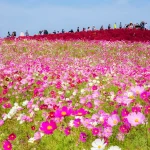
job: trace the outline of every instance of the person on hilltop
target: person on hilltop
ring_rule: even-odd
[[[92,28],[92,31],[95,31],[96,29],[94,25]]]
[[[43,34],[46,35],[48,35],[48,31],[47,30],[43,30]]]
[[[82,31],[86,31],[86,27],[85,29],[84,27]]]
[[[42,33],[42,31],[39,31],[38,35],[41,35]]]
[[[122,23],[120,22],[119,28],[122,29]]]
[[[12,37],[16,37],[16,31],[13,31],[12,33]]]
[[[100,28],[100,30],[104,30],[103,24]]]
[[[128,29],[133,29],[134,27],[132,22],[128,25]]]
[[[77,32],[80,32],[79,27],[77,27]]]
[[[116,22],[114,25],[114,29],[118,28],[117,27]]]
[[[108,28],[108,30],[111,29],[111,25],[109,23]]]
[[[145,24],[147,24],[143,21],[140,23],[141,29],[145,29]]]
[[[145,30],[149,30],[148,25],[149,24],[145,23]]]
[[[62,29],[62,33],[65,33],[65,31],[66,30]]]
[[[88,26],[87,31],[91,31],[91,28],[89,27]]]
[[[73,29],[72,29],[68,32],[73,33],[74,33]]]
[[[9,30],[8,33],[7,37],[11,37]]]
[[[56,34],[56,30],[54,30],[53,34]]]
[[[21,31],[20,35],[21,37],[25,36],[23,31],[22,33]]]
[[[25,35],[25,36],[29,36],[28,30],[26,30]]]

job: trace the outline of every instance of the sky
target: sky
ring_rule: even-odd
[[[116,22],[118,26],[121,21],[123,25],[131,22],[134,23],[139,23],[142,21],[146,21],[150,26],[150,19],[149,15],[150,9],[150,0],[73,0],[15,0],[0,0],[0,37],[6,37],[8,31],[11,33],[16,30],[18,36],[22,32],[28,31],[30,35],[38,34],[39,30],[47,29],[50,34],[55,30],[60,32],[63,28],[66,32],[73,28],[74,32],[79,25],[80,29],[84,27],[86,28],[89,26],[95,26],[98,30],[102,24],[106,28],[110,22],[111,26]]]

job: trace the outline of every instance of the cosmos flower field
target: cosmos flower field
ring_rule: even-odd
[[[33,39],[29,40],[23,40],[9,41],[1,40],[0,43],[0,149],[9,150],[146,150],[150,149],[150,43],[115,41],[111,42],[107,41],[91,41],[73,40],[69,41],[57,40],[49,41],[45,40],[39,41]]]

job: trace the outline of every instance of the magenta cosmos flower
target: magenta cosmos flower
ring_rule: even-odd
[[[145,112],[144,110],[145,114],[150,114],[150,105],[146,105],[148,106],[145,106]]]
[[[125,134],[129,132],[130,128],[126,125],[121,125],[119,129],[121,133]]]
[[[16,139],[16,134],[13,133],[9,135],[8,139],[13,141],[14,140]]]
[[[122,117],[126,117],[129,113],[127,109],[125,108],[123,108],[121,112]]]
[[[131,112],[127,117],[128,122],[132,125],[130,126],[136,126],[140,124],[143,124],[145,120],[145,116],[140,112],[136,113],[135,112]]]
[[[72,112],[72,109],[67,108],[69,107],[64,106],[64,107],[61,108],[63,109],[57,109],[55,113],[55,117],[59,117],[59,118],[67,116],[70,116]]]
[[[3,143],[3,146],[4,150],[12,150],[12,144],[7,140],[6,139]]]
[[[71,130],[70,127],[66,127],[64,131],[65,135],[70,135]]]
[[[148,101],[150,98],[150,92],[146,91],[144,91],[144,92],[140,94],[141,99],[142,99],[147,102],[148,102]]]
[[[80,141],[85,142],[86,142],[87,138],[87,134],[83,132],[80,133],[80,139],[79,137]]]
[[[46,134],[53,134],[54,131],[57,127],[55,122],[51,120],[50,122],[46,121],[47,122],[42,122],[40,126],[40,130],[42,131]]]
[[[99,134],[99,129],[97,128],[93,128],[92,130],[92,134],[95,136]]]
[[[81,123],[80,119],[75,119],[73,122],[73,123],[75,127],[79,127],[81,124]]]
[[[114,126],[118,124],[119,121],[120,123],[120,119],[118,115],[116,114],[111,115],[108,119],[108,124],[113,127]]]
[[[89,112],[82,108],[79,109],[74,111],[73,114],[76,116],[84,116]]]

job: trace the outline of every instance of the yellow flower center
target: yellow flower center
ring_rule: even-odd
[[[7,148],[10,148],[10,145],[8,145]]]
[[[135,122],[139,122],[139,120],[137,119],[135,119]]]
[[[116,126],[117,122],[115,119],[113,122]]]
[[[132,95],[129,96],[130,99],[134,99],[134,96]]]
[[[66,112],[64,111],[60,114],[64,116],[66,115]]]
[[[100,149],[101,147],[99,144],[98,148]]]
[[[47,130],[51,130],[52,128],[53,127],[49,125],[47,128]]]

